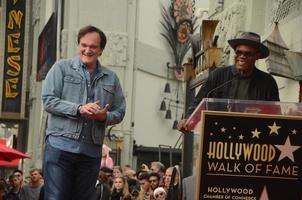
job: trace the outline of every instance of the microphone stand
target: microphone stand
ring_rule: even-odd
[[[237,75],[236,74],[233,78],[223,83],[212,89],[207,93],[206,98],[206,110],[210,109],[209,108],[208,106],[209,100],[209,98],[210,94],[211,94],[215,91],[223,87],[232,82],[236,79],[237,79]],[[228,103],[229,105],[229,100]],[[229,108],[228,109],[229,111]]]
[[[228,99],[227,106],[228,113],[229,111],[230,113],[232,109],[232,105],[230,99]]]

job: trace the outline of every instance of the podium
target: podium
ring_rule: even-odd
[[[194,130],[194,161],[196,161],[194,172],[196,177],[195,200],[207,199],[282,200],[300,200],[302,196],[302,182],[301,178],[302,164],[302,104],[298,103],[241,100],[204,98],[187,121],[187,125]]]

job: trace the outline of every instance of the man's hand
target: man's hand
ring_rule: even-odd
[[[90,116],[100,111],[99,100],[97,100],[97,101],[80,106],[79,110],[80,114],[86,116]]]
[[[182,132],[184,133],[189,131],[193,130],[197,122],[195,122],[192,118],[188,123],[187,119],[183,119],[179,121],[177,125],[177,129]]]
[[[150,171],[147,165],[143,163],[141,166],[141,171],[147,172]]]
[[[106,104],[104,108],[93,114],[88,116],[88,118],[96,120],[102,121],[106,120],[107,116],[107,112],[109,111],[109,106],[110,108],[109,104]]]
[[[106,104],[104,108],[102,109],[100,108],[99,103],[100,101],[98,100],[92,103],[89,103],[81,106],[79,109],[80,114],[86,116],[87,118],[97,120],[102,121],[106,120],[107,116],[107,113],[109,109],[109,104]]]
[[[187,119],[182,119],[178,122],[177,126],[177,130],[181,131],[182,132],[188,131],[187,130],[186,123]]]

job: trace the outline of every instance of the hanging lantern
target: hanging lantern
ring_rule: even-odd
[[[162,100],[160,107],[160,111],[165,111],[166,109],[166,104],[164,100]]]
[[[164,90],[165,93],[171,93],[170,84],[168,83],[166,83]]]
[[[168,119],[172,119],[171,111],[170,107],[166,112],[165,118]]]

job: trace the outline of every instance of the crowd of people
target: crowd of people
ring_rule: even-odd
[[[22,170],[17,169],[13,171],[11,175],[9,176],[8,180],[4,179],[5,178],[0,179],[0,200],[42,200],[43,198],[43,192],[41,192],[44,184],[44,182],[41,170],[36,168],[34,168],[29,171],[29,180],[28,180],[24,178]]]
[[[181,178],[178,166],[168,167],[167,170],[161,162],[155,161],[150,164],[149,166],[143,163],[138,171],[133,170],[130,165],[120,166],[101,166],[99,172],[98,179],[95,185],[95,191],[90,200],[180,200],[182,191],[181,188]],[[0,179],[0,200],[44,200],[44,181],[41,170],[36,168],[34,168],[29,171],[29,175],[28,179],[25,179],[22,171],[18,169],[14,170],[7,180],[5,179]],[[85,195],[89,196],[91,195],[87,194]]]
[[[106,166],[100,167],[99,175],[95,190],[94,200],[180,200],[182,191],[181,188],[181,178],[179,168],[178,166],[168,167],[167,170],[161,162],[155,161],[150,163],[150,168],[147,164],[142,164],[140,169],[137,171],[134,170],[128,165],[122,167],[120,166],[114,166],[111,168]]]

